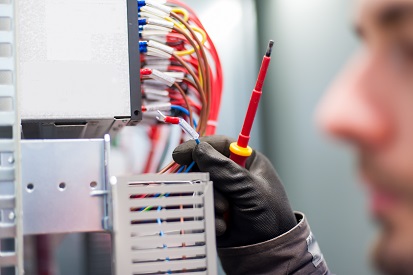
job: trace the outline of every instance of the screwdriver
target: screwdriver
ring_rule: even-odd
[[[246,161],[248,157],[252,155],[252,148],[248,145],[250,137],[250,134],[255,117],[258,107],[259,102],[262,94],[262,89],[270,62],[271,58],[272,49],[275,41],[270,40],[267,50],[263,58],[260,70],[257,79],[256,84],[251,96],[249,104],[244,121],[242,129],[238,137],[237,142],[231,143],[230,148],[230,159],[237,163],[237,164],[245,168]]]

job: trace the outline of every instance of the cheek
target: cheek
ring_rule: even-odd
[[[380,162],[391,171],[393,175],[397,177],[399,182],[409,186],[413,191],[413,84],[411,89],[405,87],[410,87],[406,84],[404,85],[394,85],[392,91],[382,96],[380,104],[385,115],[391,124],[391,131],[390,138],[379,154]]]
[[[413,257],[413,212],[411,206],[407,203],[402,203],[394,214],[390,219],[391,226],[391,230],[388,235],[388,246],[389,252],[392,252],[396,254],[407,254],[411,257]]]

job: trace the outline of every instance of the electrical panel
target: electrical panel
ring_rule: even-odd
[[[123,1],[113,0],[77,0],[73,1],[53,0],[42,0],[34,1],[22,0],[16,2],[18,20],[17,38],[19,42],[17,50],[19,101],[22,123],[23,138],[102,138],[104,134],[114,132],[127,124],[136,124],[141,118],[141,100],[139,70],[138,27],[136,23],[138,19],[136,1],[132,0]]]
[[[180,142],[215,133],[223,86],[222,69],[218,54],[212,41],[196,14],[183,2],[176,0],[123,0],[35,0],[7,0],[0,3],[0,274],[23,274],[23,236],[40,236],[47,240],[47,235],[92,232],[111,234],[114,274],[217,274],[214,218],[213,187],[208,174],[190,173],[195,163],[182,167],[173,162],[161,168],[170,159],[171,139]],[[147,130],[150,144],[142,175],[122,175],[114,178],[109,171],[111,138],[116,138],[124,126],[138,125]],[[166,128],[173,129],[162,123],[179,125],[184,130],[159,132]]]

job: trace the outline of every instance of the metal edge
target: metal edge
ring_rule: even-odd
[[[138,17],[138,8],[136,0],[127,0],[127,10],[128,32],[129,63],[130,94],[131,119],[127,125],[135,125],[142,120],[141,103],[140,75],[140,63],[139,40]]]
[[[217,256],[216,247],[215,224],[214,206],[213,191],[213,184],[210,180],[206,185],[205,189],[204,200],[204,205],[210,207],[204,207],[205,214],[205,228],[206,230],[205,235],[206,239],[207,259],[207,263],[208,269],[207,271],[209,275],[217,275]]]
[[[21,118],[19,109],[18,96],[19,93],[18,88],[18,77],[17,73],[18,69],[17,54],[17,47],[18,43],[17,28],[19,20],[16,2],[18,0],[11,0],[11,3],[13,10],[14,21],[12,25],[13,31],[13,51],[15,67],[14,77],[13,78],[15,89],[15,96],[14,103],[15,117],[16,117],[14,125],[13,134],[16,145],[15,150],[14,162],[15,170],[15,187],[16,201],[15,212],[16,234],[16,244],[15,248],[17,259],[17,263],[16,274],[23,275],[24,273],[23,234],[23,199],[21,184],[22,186],[21,163]]]

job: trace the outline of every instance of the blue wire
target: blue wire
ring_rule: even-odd
[[[171,108],[173,110],[177,110],[182,112],[188,116],[189,118],[190,114],[189,111],[185,108],[181,106],[177,105],[172,105]],[[194,126],[197,127],[197,123],[195,119],[193,119]]]
[[[144,0],[137,0],[138,7],[141,7],[146,5],[146,1]]]
[[[186,173],[190,172],[190,170],[194,167],[195,163],[194,160],[187,168],[184,173]]]
[[[160,196],[162,194],[158,193],[160,194],[155,194],[154,198],[155,196],[155,198]],[[140,211],[142,211],[147,207],[142,207]]]
[[[178,173],[184,172],[183,171],[185,168],[185,166],[181,166],[177,172]]]
[[[161,220],[158,216],[157,221],[157,222],[160,226],[162,224]],[[157,211],[157,212],[161,212],[160,211],[162,207],[160,206],[158,206]],[[160,231],[160,236],[163,237],[164,236],[164,232],[162,231]],[[165,248],[165,245],[164,246]]]

